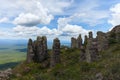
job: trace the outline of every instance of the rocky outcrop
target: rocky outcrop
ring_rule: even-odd
[[[45,60],[46,59],[48,54],[47,51],[47,39],[44,35],[43,37],[38,36],[37,39],[37,40],[36,44],[37,42],[36,47],[37,45],[36,50],[36,54],[35,52],[36,56],[37,57],[35,57],[37,61],[37,62],[41,62]]]
[[[48,56],[47,49],[47,38],[44,36],[40,37],[39,35],[37,38],[38,39],[33,42],[32,41],[30,38],[28,44],[27,57],[27,61],[28,63],[33,61],[36,62],[41,62],[45,60],[45,58],[46,60]]]
[[[32,39],[29,39],[28,43],[27,54],[27,63],[29,63],[33,61],[34,52],[33,48],[33,44]]]
[[[108,33],[104,33],[100,31],[97,32],[97,34],[96,38],[93,38],[93,33],[91,32],[89,32],[88,38],[86,35],[84,39],[84,43],[81,41],[83,40],[81,36],[81,33],[77,38],[77,39],[73,37],[71,39],[71,48],[76,48],[80,49],[81,52],[80,57],[81,59],[79,60],[83,61],[92,62],[98,60],[100,56],[99,57],[99,52],[102,51],[106,50],[112,42],[113,43],[120,43],[120,25],[119,25],[115,27],[110,31]],[[47,59],[48,58],[47,45],[47,38],[45,36],[39,37],[41,36],[38,36],[36,41],[35,39],[34,43],[31,39],[29,39],[28,44],[27,57],[27,61],[28,63],[33,61],[34,62],[40,62],[40,63]],[[51,66],[53,66],[58,63],[60,62],[60,41],[57,37],[55,40],[54,38],[53,45],[53,52],[51,56]]]
[[[57,37],[55,40],[54,38],[53,44],[53,48],[51,58],[51,67],[55,66],[58,62],[59,64],[61,60],[60,59],[60,41]]]
[[[71,39],[71,48],[77,48],[77,39],[73,37]]]
[[[81,33],[77,38],[77,39],[73,37],[71,39],[71,48],[76,48],[80,49],[81,48],[83,44],[82,43],[83,39],[82,41]]]
[[[84,39],[84,43],[83,44],[84,48],[86,48],[88,37],[87,39],[87,35],[85,35]]]
[[[80,61],[85,61],[86,60],[86,56],[85,47],[83,46],[81,46],[80,55]]]
[[[92,62],[97,60],[99,55],[97,45],[97,40],[95,39],[90,38],[92,39],[90,39],[89,37],[88,43],[86,47],[86,61],[88,62]]]
[[[3,71],[0,71],[0,80],[9,80],[9,79],[12,74],[12,69],[10,68]]]
[[[119,43],[120,45],[120,25],[116,26],[111,30],[111,31],[107,33],[109,42],[110,44],[115,43]]]
[[[97,34],[97,39],[96,37],[97,41],[98,46],[97,44],[98,50],[98,51],[102,51],[107,49],[108,47],[108,38],[106,34],[100,31],[98,31]]]
[[[93,39],[93,33],[91,32],[89,32],[89,39]]]
[[[77,39],[77,47],[79,50],[82,46],[82,41],[81,34],[80,34]]]
[[[97,39],[95,38],[93,38],[93,36],[92,32],[89,32],[89,38],[87,39],[86,52],[86,60],[87,62],[91,62],[97,60],[99,54],[98,53],[98,49],[97,44],[98,46],[97,41]]]

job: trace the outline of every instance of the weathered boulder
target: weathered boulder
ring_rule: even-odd
[[[60,59],[60,41],[57,37],[56,39],[54,39],[53,43],[53,47],[51,48],[53,48],[51,56],[51,62],[50,66],[52,67],[56,65],[58,62],[59,64],[61,60]]]
[[[10,68],[7,69],[3,71],[0,71],[0,80],[9,80],[11,75],[12,75],[12,69]]]
[[[102,73],[97,73],[95,76],[95,80],[103,80],[103,76]]]

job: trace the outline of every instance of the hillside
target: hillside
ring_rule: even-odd
[[[62,60],[60,64],[58,64],[54,67],[50,68],[47,66],[46,68],[44,63],[38,64],[40,63],[33,63],[27,64],[24,62],[17,66],[14,70],[15,75],[13,75],[11,80],[98,80],[97,77],[98,75],[98,78],[105,78],[102,80],[119,80],[120,78],[120,45],[116,44],[114,44],[108,49],[107,50],[100,53],[101,55],[101,57],[99,61],[91,62],[93,63],[80,62],[79,59],[80,57],[79,50],[75,49],[70,49],[66,50],[62,49],[61,52],[61,56]]]
[[[46,41],[47,39],[45,36],[41,37],[37,37],[37,40],[33,42],[30,38],[28,44],[27,56],[27,60],[23,62],[17,66],[13,69],[13,73],[11,77],[11,80],[120,80],[120,42],[119,44],[120,38],[120,26],[115,26],[110,32],[106,33],[101,32],[97,32],[97,37],[95,38],[93,38],[92,32],[89,32],[89,37],[88,39],[86,35],[85,38],[84,43],[83,45],[82,39],[80,34],[77,39],[75,38],[71,38],[71,48],[70,48],[66,46],[60,46],[60,41],[58,38],[54,39],[53,44],[53,49],[47,49],[47,45]]]

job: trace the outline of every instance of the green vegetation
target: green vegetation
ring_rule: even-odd
[[[0,69],[3,69],[16,65],[18,62],[23,61],[26,59],[26,52],[23,50],[25,50],[25,46],[22,46],[18,47],[20,46],[10,45],[4,45],[0,46]]]
[[[90,63],[82,62],[79,61],[80,57],[80,51],[77,49],[71,49],[67,48],[67,49],[62,48],[61,53],[61,63],[56,65],[56,66],[51,68],[48,66],[44,66],[44,62],[40,64],[41,63],[33,63],[27,64],[24,62],[20,64],[16,67],[14,68],[14,72],[15,74],[11,76],[11,80],[96,80],[95,78],[96,74],[101,73],[104,79],[105,80],[119,80],[120,78],[120,45],[116,44],[113,44],[109,49],[105,51],[100,53],[101,57],[99,61],[94,62]]]

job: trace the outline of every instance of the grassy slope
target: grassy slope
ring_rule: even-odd
[[[14,69],[15,75],[16,73],[18,77],[17,77],[14,75],[13,75],[11,80],[96,80],[95,77],[95,76],[97,73],[101,73],[104,78],[104,80],[119,80],[120,78],[120,45],[112,45],[109,49],[105,51],[100,53],[101,57],[101,59],[99,61],[90,63],[82,62],[79,61],[79,59],[80,51],[76,49],[62,50],[61,53],[62,62],[61,64],[57,64],[55,67],[51,68],[47,67],[48,68],[44,68],[43,64],[33,63],[28,64],[22,63],[15,68]]]

